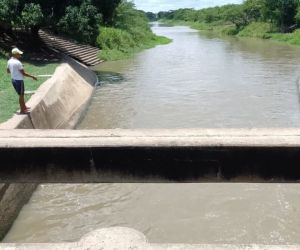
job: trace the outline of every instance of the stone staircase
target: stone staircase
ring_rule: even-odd
[[[104,61],[99,58],[99,55],[100,51],[98,48],[87,45],[80,44],[74,41],[71,41],[65,38],[55,35],[43,30],[39,30],[39,35],[42,41],[48,46],[73,58],[79,61],[88,66],[94,66]]]

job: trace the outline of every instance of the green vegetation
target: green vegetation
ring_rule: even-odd
[[[270,23],[258,22],[253,22],[247,26],[238,33],[239,36],[244,37],[253,37],[267,39],[271,37],[270,33],[272,32],[272,26]]]
[[[143,49],[152,47],[159,44],[164,44],[170,42],[170,40],[155,36],[150,29],[149,22],[157,19],[157,15],[150,12],[146,13],[136,9],[132,1],[128,0],[76,0],[72,1],[68,0],[0,0],[0,32],[13,33],[14,28],[31,31],[35,36],[40,28],[42,28],[50,30],[57,34],[69,37],[82,43],[86,43],[94,46],[98,45],[103,51],[102,59],[112,60],[125,58]]]
[[[11,82],[10,75],[6,73],[7,59],[0,54],[0,80],[1,78],[0,85],[0,123],[10,118],[19,108],[18,97],[12,86]],[[58,64],[40,64],[36,65],[29,62],[24,63],[25,70],[35,75],[53,74]],[[29,78],[25,78],[25,90],[36,90],[45,79],[46,78],[39,78],[38,81],[34,81]],[[30,96],[26,96],[27,100]]]
[[[212,31],[219,34],[226,35],[235,35],[243,37],[253,37],[265,39],[271,39],[286,42],[292,44],[300,44],[300,31],[297,29],[300,28],[300,0],[246,0],[241,4],[230,4],[219,7],[208,8],[199,10],[189,9],[181,9],[173,11],[163,12],[158,13],[158,18],[168,23],[175,24],[181,24],[188,25],[195,29]]]
[[[115,10],[122,0],[76,0],[72,1],[68,0],[14,0],[0,0],[0,31],[12,32],[13,28],[24,29],[36,34],[40,28],[45,28],[70,37],[84,43],[95,45],[96,39],[98,35],[98,30],[99,26],[111,25],[113,22]]]
[[[100,28],[100,33],[97,39],[97,43],[102,50],[101,54],[101,58],[105,60],[113,60],[124,59],[129,57],[133,54],[138,52],[144,49],[151,48],[159,44],[168,44],[171,40],[167,38],[157,36],[153,34],[148,23],[148,20],[144,12],[135,9],[133,3],[124,1],[117,8],[113,27],[106,27]]]

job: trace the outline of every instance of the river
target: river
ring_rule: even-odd
[[[101,85],[97,87],[95,94],[84,118],[78,127],[80,129],[125,128],[178,128],[215,127],[228,128],[251,127],[300,127],[300,108],[296,82],[300,69],[300,48],[270,41],[229,37],[221,38],[208,34],[203,34],[186,27],[169,27],[155,24],[152,29],[158,34],[173,38],[172,44],[157,47],[143,52],[128,60],[105,63],[94,69],[98,71]],[[132,227],[144,233],[150,242],[167,243],[227,243],[300,244],[300,189],[298,184],[145,184],[115,184],[76,185],[41,185],[24,208],[3,242],[51,242],[74,241],[92,230],[103,227],[122,226]]]

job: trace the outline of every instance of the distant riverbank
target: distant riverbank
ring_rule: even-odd
[[[201,31],[209,31],[219,35],[225,35],[241,37],[248,37],[266,39],[287,43],[293,45],[300,45],[300,29],[296,29],[294,32],[288,33],[282,33],[274,32],[271,24],[263,22],[253,22],[246,26],[240,30],[237,30],[235,24],[218,24],[210,23],[212,24],[201,22],[195,22],[176,20],[168,20],[164,19],[159,22],[170,25],[179,25],[188,26],[194,29]]]

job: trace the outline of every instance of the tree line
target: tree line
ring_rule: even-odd
[[[218,24],[230,23],[235,25],[236,29],[240,30],[252,22],[266,22],[271,23],[276,31],[283,32],[290,32],[300,26],[300,0],[246,0],[241,4],[231,4],[197,10],[193,9],[181,9],[158,13],[158,18],[161,19],[178,20],[190,22],[208,23],[209,24],[213,23]]]
[[[94,43],[98,34],[99,25],[113,25],[116,9],[123,0],[0,0],[0,30],[11,31],[15,28],[28,30],[36,34],[41,27],[46,28],[54,32],[69,35],[80,41],[90,43]]]

